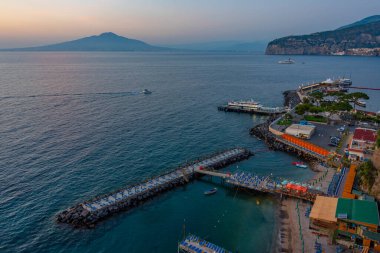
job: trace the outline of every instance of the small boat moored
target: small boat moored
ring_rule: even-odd
[[[302,168],[307,168],[308,166],[302,162],[292,162],[292,165],[296,165],[294,166]]]
[[[211,195],[216,193],[217,192],[217,188],[212,188],[214,189],[211,189],[207,191],[204,192],[204,195]]]
[[[366,107],[366,102],[362,100],[358,100],[354,102],[355,104],[361,107]]]

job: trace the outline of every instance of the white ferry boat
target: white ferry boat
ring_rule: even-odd
[[[245,112],[249,113],[266,114],[277,114],[284,113],[288,110],[284,107],[266,107],[259,103],[253,100],[250,100],[246,101],[234,101],[228,102],[227,106],[225,106],[219,107],[219,110],[228,111]]]

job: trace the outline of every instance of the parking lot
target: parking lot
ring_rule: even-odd
[[[317,124],[313,123],[316,127],[316,128],[315,132],[309,141],[319,146],[328,150],[331,150],[337,148],[335,147],[329,146],[331,136],[336,136],[342,138],[342,133],[337,130],[339,128],[345,126],[343,125],[344,124],[331,126],[332,125]],[[354,127],[348,127],[349,131],[352,132],[354,131]],[[346,128],[347,130],[347,125]]]

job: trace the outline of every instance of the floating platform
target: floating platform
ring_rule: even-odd
[[[274,108],[264,107],[259,109],[255,109],[240,107],[226,105],[224,106],[218,106],[218,109],[219,111],[230,112],[246,113],[250,114],[269,115],[277,115],[282,114],[287,112],[288,111],[284,108]]]
[[[202,168],[207,168],[215,170],[220,169],[236,162],[249,158],[253,153],[246,149],[242,148],[235,148],[226,150],[181,166],[172,171],[149,180],[147,180],[139,184],[130,186],[105,195],[100,196],[76,205],[60,213],[56,216],[57,222],[71,224],[75,227],[93,227],[97,222],[106,218],[120,211],[129,210],[162,193],[170,190],[174,188],[185,184],[194,178],[195,170]]]
[[[202,239],[194,235],[189,235],[179,244],[178,248],[180,252],[189,253],[232,253],[232,252],[225,249],[212,243]]]

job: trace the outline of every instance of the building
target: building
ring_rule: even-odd
[[[291,135],[301,138],[306,139],[310,139],[314,132],[316,127],[314,125],[292,124],[292,125],[287,128],[286,127],[285,133]]]
[[[380,239],[380,234],[378,233],[379,219],[378,207],[376,202],[372,201],[353,199],[339,198],[338,200],[335,217],[337,218],[337,230],[336,232],[337,240],[342,240],[353,244],[365,246],[372,248],[380,249],[380,243],[378,239]]]
[[[365,246],[376,250],[380,250],[380,233],[378,233],[379,219],[379,215],[377,203],[373,201],[342,198],[337,198],[321,196],[317,196],[309,216],[310,220],[309,227],[318,234],[328,236],[332,242],[348,246],[352,246],[356,245]]]
[[[348,149],[349,157],[352,160],[360,160],[364,159],[366,153],[374,147],[377,137],[377,131],[372,129],[364,128],[356,128]]]
[[[332,237],[336,229],[337,225],[337,219],[335,216],[338,200],[338,198],[327,197],[323,196],[317,196],[309,216],[310,219],[309,228],[318,232],[318,234],[325,235],[332,239]]]

